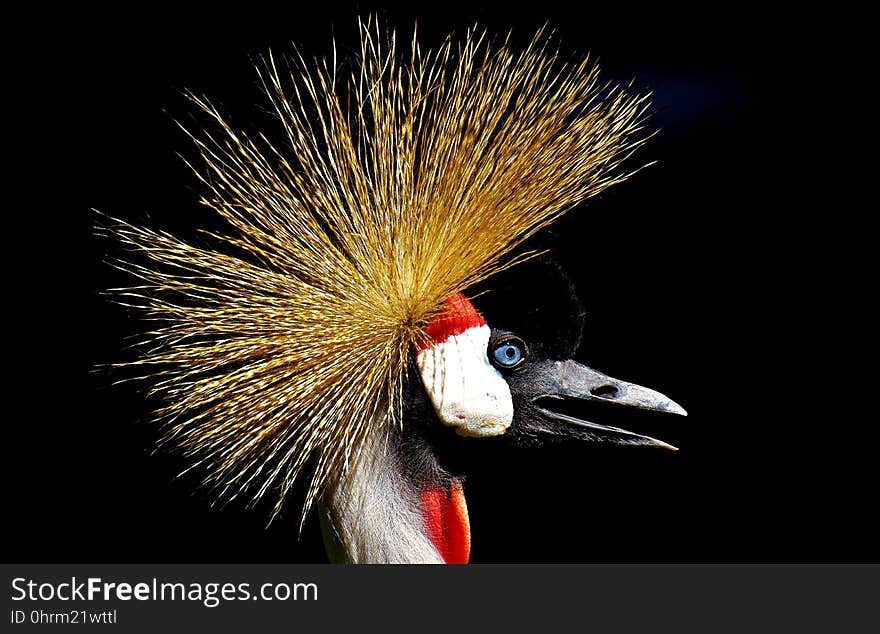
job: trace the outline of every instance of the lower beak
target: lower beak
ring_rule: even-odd
[[[578,436],[594,440],[601,440],[624,444],[633,444],[655,446],[675,450],[674,446],[654,438],[615,427],[606,426],[553,411],[553,401],[598,401],[626,406],[639,409],[673,413],[686,416],[687,412],[679,405],[664,395],[648,388],[618,380],[571,360],[545,362],[546,366],[540,370],[542,388],[541,393],[531,400],[543,417],[563,425],[554,425],[555,433],[568,436]]]

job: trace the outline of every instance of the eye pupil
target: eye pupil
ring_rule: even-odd
[[[509,359],[510,359],[514,358],[517,354],[517,350],[512,346],[507,346],[505,352],[505,356]]]

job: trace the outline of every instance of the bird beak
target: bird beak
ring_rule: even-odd
[[[679,405],[659,392],[613,378],[571,360],[543,362],[532,376],[539,388],[531,400],[541,417],[549,424],[538,431],[557,435],[578,437],[590,440],[600,440],[623,444],[635,444],[661,447],[676,450],[672,445],[656,439],[615,427],[606,426],[555,411],[557,404],[567,407],[590,401],[616,404],[639,409],[673,413],[686,416],[686,411]]]

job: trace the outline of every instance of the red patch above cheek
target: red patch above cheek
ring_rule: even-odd
[[[464,564],[468,562],[471,542],[467,508],[461,484],[458,480],[454,480],[448,490],[443,486],[425,490],[421,494],[421,511],[429,537],[446,564]]]
[[[446,300],[443,310],[439,315],[429,322],[425,328],[426,340],[421,343],[418,352],[431,346],[445,341],[452,336],[461,334],[471,328],[485,326],[486,322],[468,299],[462,293],[458,293]]]

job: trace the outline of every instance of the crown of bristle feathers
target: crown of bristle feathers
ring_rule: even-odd
[[[400,52],[393,33],[362,23],[360,58],[345,76],[326,63],[311,65],[296,57],[282,73],[270,55],[259,75],[282,128],[282,145],[234,130],[207,100],[191,97],[210,117],[217,130],[193,135],[204,165],[193,167],[207,190],[201,201],[228,223],[215,248],[197,246],[160,231],[115,221],[110,231],[136,254],[116,264],[142,281],[142,285],[119,291],[119,301],[137,308],[160,325],[147,336],[147,351],[136,363],[152,381],[152,393],[163,400],[156,417],[167,422],[165,440],[203,467],[207,482],[223,500],[248,492],[251,503],[272,492],[276,511],[308,463],[312,474],[304,506],[307,511],[324,487],[356,460],[363,439],[386,425],[402,425],[400,407],[408,359],[431,335],[424,327],[443,310],[447,299],[511,263],[514,247],[569,208],[626,177],[620,164],[646,137],[639,134],[647,107],[647,99],[598,81],[598,69],[589,61],[561,64],[541,33],[522,51],[472,31],[433,50],[422,50],[414,40]]]

